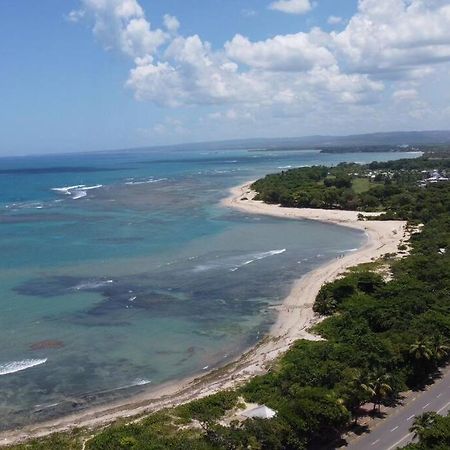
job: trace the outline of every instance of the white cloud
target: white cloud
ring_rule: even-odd
[[[269,6],[270,9],[279,11],[290,14],[304,14],[308,12],[312,9],[312,5],[310,0],[279,0],[272,2]]]
[[[450,60],[450,5],[448,1],[398,0],[360,0],[358,13],[352,17],[345,30],[339,33],[331,33],[336,50],[347,65],[353,70],[369,73],[407,72],[416,69],[421,66]]]
[[[241,9],[241,14],[242,16],[247,18],[256,17],[258,14],[258,12],[253,9],[243,8],[245,9]]]
[[[418,96],[418,93],[416,89],[400,89],[396,91],[395,91],[392,96],[394,100],[400,102],[417,100]]]
[[[335,59],[331,52],[314,40],[314,34],[299,33],[294,35],[279,35],[265,41],[252,42],[247,38],[238,34],[229,42],[225,43],[225,50],[230,59],[243,63],[254,68],[281,71],[301,71],[309,69],[317,65],[322,66],[328,66],[335,63]]]
[[[217,49],[197,35],[185,36],[179,34],[180,24],[174,16],[163,16],[163,29],[153,28],[137,0],[82,0],[83,8],[73,14],[74,20],[92,20],[94,34],[108,48],[114,48],[130,58],[132,65],[126,85],[138,100],[174,108],[196,105],[214,106],[217,110],[207,120],[220,119],[227,123],[243,121],[256,128],[260,120],[271,122],[268,118],[302,117],[302,122],[310,131],[318,126],[341,126],[346,120],[352,127],[370,119],[373,125],[390,127],[393,119],[400,123],[400,117],[435,120],[438,113],[431,113],[431,106],[421,98],[428,79],[444,75],[435,68],[450,63],[450,6],[448,0],[359,0],[358,9],[341,31],[326,32],[318,28],[292,34],[279,34],[264,40],[253,40],[238,33]],[[154,131],[169,129],[171,125],[163,122]],[[340,23],[341,19],[331,16],[329,22]],[[284,130],[281,118],[277,127]]]
[[[383,90],[383,83],[370,80],[367,75],[342,73],[337,65],[318,67],[302,72],[270,72],[259,70],[252,70],[240,73],[237,65],[214,53],[196,36],[185,39],[181,38],[169,48],[167,55],[171,59],[163,63],[152,63],[134,68],[131,72],[127,86],[134,91],[137,99],[173,107],[193,104],[198,105],[255,105],[267,107],[275,105],[295,105],[328,101],[333,102],[351,104],[374,102],[373,97]]]
[[[172,33],[176,33],[180,27],[180,23],[177,18],[168,14],[167,13],[164,17],[164,24],[168,31]]]
[[[163,135],[176,133],[177,134],[187,134],[188,130],[184,126],[183,122],[181,120],[171,117],[166,117],[163,122],[158,123],[152,127],[151,131]],[[145,132],[146,130],[142,130]]]
[[[208,117],[209,119],[216,120],[238,121],[240,122],[244,121],[248,121],[255,122],[254,112],[246,108],[231,108],[221,112],[214,112],[209,114]]]
[[[343,21],[342,17],[332,15],[328,17],[327,22],[328,24],[333,25],[339,24],[343,22]]]
[[[244,17],[249,18],[257,16],[257,11],[252,9],[242,9],[241,11],[241,15]]]
[[[78,21],[82,20],[85,15],[85,11],[83,10],[72,10],[74,11],[70,11],[65,17],[68,21],[75,23],[80,22]]]
[[[164,54],[165,61],[138,66],[131,71],[127,86],[134,90],[136,98],[155,102],[162,105],[175,106],[186,104],[214,104],[251,101],[267,88],[267,84],[244,73],[239,73],[237,64],[228,60],[223,54],[214,52],[209,44],[201,41],[198,35],[185,38],[179,36],[171,42]]]
[[[82,9],[71,11],[69,18],[80,20],[81,18],[90,17],[93,21],[93,33],[103,44],[108,49],[118,48],[124,54],[133,58],[142,58],[155,52],[158,47],[165,43],[168,37],[166,33],[160,29],[153,30],[150,23],[145,17],[145,13],[137,0],[82,0]]]

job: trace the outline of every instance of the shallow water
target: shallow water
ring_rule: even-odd
[[[258,340],[275,320],[270,306],[280,303],[287,294],[294,279],[342,253],[355,250],[364,240],[364,233],[331,225],[305,221],[291,221],[244,214],[223,209],[217,205],[230,187],[284,167],[356,161],[363,162],[396,158],[398,154],[371,154],[323,155],[316,152],[276,152],[218,151],[209,152],[130,152],[0,159],[0,359],[0,426],[4,429],[78,410],[225,363]]]

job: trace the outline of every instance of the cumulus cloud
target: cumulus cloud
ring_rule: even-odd
[[[413,70],[421,66],[450,60],[450,5],[448,1],[430,0],[360,0],[358,13],[351,18],[345,30],[339,33],[331,33],[335,46],[335,50],[349,67],[353,70],[369,73],[384,73]]]
[[[332,15],[328,17],[327,22],[328,24],[333,25],[339,24],[343,22],[343,21],[342,17]]]
[[[382,83],[370,80],[366,75],[342,73],[331,54],[325,49],[303,42],[304,36],[299,39],[305,48],[298,44],[293,51],[280,55],[278,42],[273,49],[270,41],[261,48],[254,49],[248,39],[242,37],[236,38],[225,46],[225,52],[214,51],[209,43],[202,41],[199,36],[195,35],[186,38],[179,36],[172,41],[164,53],[164,62],[151,62],[137,66],[131,72],[126,85],[135,92],[136,98],[174,107],[189,104],[217,105],[224,104],[257,104],[261,105],[292,104],[305,101],[306,98],[318,100],[327,95],[335,101],[347,103],[367,102],[373,93],[378,92],[383,88]],[[250,66],[248,70],[241,70],[240,63],[245,62]]]
[[[264,41],[252,42],[247,38],[238,34],[229,42],[225,43],[225,49],[227,54],[231,59],[255,68],[282,71],[301,71],[309,69],[317,65],[322,66],[328,66],[335,63],[335,59],[331,52],[320,44],[320,42],[315,42],[314,35],[305,33],[300,33],[293,35],[279,35]]]
[[[85,11],[83,10],[72,10],[74,11],[70,11],[65,18],[70,22],[76,23],[83,19],[83,18],[85,15]]]
[[[166,61],[138,66],[131,71],[127,86],[134,90],[136,97],[141,100],[153,101],[161,105],[178,106],[185,104],[216,104],[234,101],[238,102],[249,100],[260,91],[264,89],[265,85],[244,74],[238,73],[238,66],[219,53],[214,52],[209,44],[202,41],[199,36],[195,35],[186,38],[178,37],[171,42],[164,54]]]
[[[172,33],[176,33],[180,27],[180,23],[177,18],[168,14],[164,15],[164,24],[168,31]]]
[[[304,14],[308,12],[312,9],[312,5],[310,0],[279,0],[272,2],[269,6],[270,9],[279,11],[290,14]]]
[[[377,121],[376,104],[386,106],[389,102],[399,108],[406,103],[418,118],[430,109],[420,99],[418,85],[433,74],[436,66],[450,62],[450,6],[447,0],[359,0],[358,9],[341,31],[327,32],[319,28],[292,34],[279,34],[264,40],[253,40],[240,34],[233,36],[221,47],[215,48],[198,35],[182,36],[178,19],[169,15],[163,16],[161,28],[153,28],[138,0],[82,0],[82,7],[68,16],[73,21],[92,20],[94,34],[106,48],[115,49],[130,58],[132,65],[126,85],[138,100],[151,102],[162,106],[179,107],[194,105],[206,105],[223,108],[216,116],[229,121],[246,120],[253,123],[262,114],[284,117],[308,115],[311,120],[336,114],[353,115],[352,121],[359,120],[362,112],[366,118],[371,114]],[[305,12],[312,7],[311,2],[283,0],[271,3],[271,7],[293,13]],[[341,23],[341,18],[331,16],[327,21],[332,24]]]
[[[78,10],[71,11],[68,17],[78,21],[82,18],[89,17],[93,19],[93,33],[103,44],[108,49],[118,49],[124,54],[133,58],[141,58],[150,55],[167,40],[168,37],[166,33],[160,29],[152,29],[150,22],[146,19],[144,11],[137,0],[82,0],[82,7]]]
[[[392,96],[395,101],[399,101],[400,102],[417,100],[418,96],[418,93],[416,89],[400,89],[396,91],[395,91]]]
[[[216,120],[238,121],[240,122],[244,121],[248,121],[255,122],[255,118],[254,113],[246,108],[231,108],[221,112],[214,112],[209,114],[208,117],[209,119]]]

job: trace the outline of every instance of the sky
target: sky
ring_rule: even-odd
[[[0,0],[0,155],[101,150],[201,141],[258,137],[288,137],[318,134],[348,134],[383,131],[441,129],[450,129],[450,0],[63,0]]]

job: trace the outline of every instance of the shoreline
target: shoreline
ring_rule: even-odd
[[[202,373],[180,380],[171,381],[155,388],[128,398],[93,407],[44,422],[39,422],[19,429],[0,432],[0,446],[14,444],[28,439],[41,437],[58,432],[66,432],[74,428],[100,428],[120,418],[133,418],[187,402],[238,386],[253,377],[265,373],[276,358],[288,350],[297,339],[320,340],[319,336],[311,334],[307,331],[322,318],[311,310],[317,294],[324,283],[332,281],[351,267],[377,259],[387,253],[397,253],[399,244],[406,238],[404,221],[358,221],[359,212],[351,211],[286,208],[253,200],[255,193],[250,190],[251,181],[231,189],[229,196],[221,201],[221,206],[251,214],[257,214],[296,220],[315,220],[360,230],[366,232],[367,242],[356,251],[330,261],[294,281],[289,294],[277,308],[278,316],[269,333],[257,344],[228,364],[203,374]]]
[[[250,189],[252,182],[248,182],[240,186],[231,189],[230,195],[221,202],[222,206],[235,209],[245,213],[266,215],[279,218],[298,220],[313,220],[364,231],[367,237],[366,243],[355,252],[346,254],[341,258],[334,259],[310,272],[294,282],[290,293],[280,306],[280,311],[277,319],[270,332],[270,336],[288,339],[287,349],[297,339],[319,340],[320,338],[307,332],[306,328],[316,324],[321,318],[312,311],[312,307],[319,291],[323,284],[334,280],[351,267],[376,260],[388,253],[397,253],[399,244],[409,237],[405,231],[406,221],[358,221],[359,211],[330,210],[301,208],[285,208],[278,205],[271,205],[260,201],[252,200],[256,193]],[[294,308],[300,309],[300,314],[291,314]],[[365,216],[377,216],[379,213],[364,213]]]

